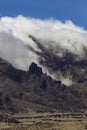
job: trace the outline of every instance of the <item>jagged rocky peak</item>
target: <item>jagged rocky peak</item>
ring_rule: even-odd
[[[13,111],[11,112],[17,111],[21,112],[21,110],[27,111],[28,110],[28,106],[35,109],[41,110],[43,106],[47,108],[50,107],[51,110],[56,109],[60,111],[66,111],[64,112],[71,111],[75,111],[77,112],[82,111],[87,109],[87,84],[87,68],[86,64],[80,65],[79,66],[80,62],[79,61],[77,62],[68,62],[70,58],[69,56],[67,63],[65,58],[60,58],[55,61],[59,61],[57,63],[53,61],[51,65],[52,65],[54,71],[54,67],[57,68],[56,71],[60,70],[64,77],[68,77],[73,76],[71,77],[74,83],[71,87],[68,87],[62,84],[61,81],[57,81],[53,79],[49,76],[45,74],[42,72],[42,68],[38,66],[39,65],[33,62],[29,67],[29,71],[25,72],[26,71],[19,70],[15,68],[10,64],[4,60],[2,59],[0,59],[0,110],[6,110]],[[36,105],[41,105],[41,109],[36,107],[38,106]],[[26,106],[26,110],[25,110],[25,106]],[[32,103],[33,105],[30,104]],[[35,107],[32,106],[34,105]]]
[[[44,72],[42,72],[42,68],[37,65],[36,63],[32,62],[32,63],[29,68],[29,74],[33,74],[40,75]]]

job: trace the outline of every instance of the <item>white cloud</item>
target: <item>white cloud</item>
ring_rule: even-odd
[[[87,31],[80,27],[73,24],[72,21],[67,21],[64,23],[58,20],[49,19],[45,20],[43,20],[31,18],[20,16],[18,16],[14,18],[10,17],[1,17],[0,20],[0,57],[1,57],[7,60],[13,64],[16,67],[20,69],[27,70],[29,65],[33,62],[33,61],[38,63],[38,59],[41,57],[34,53],[37,52],[41,52],[40,48],[37,45],[29,36],[30,35],[34,37],[39,40],[42,46],[44,46],[49,52],[51,49],[52,53],[53,53],[58,56],[59,55],[63,56],[63,53],[67,51],[77,55],[78,58],[83,58],[85,55],[84,47],[86,51],[87,49]],[[28,49],[27,47],[28,45]]]

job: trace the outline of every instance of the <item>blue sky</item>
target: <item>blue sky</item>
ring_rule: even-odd
[[[55,19],[56,19],[60,20],[64,22],[66,20],[72,20],[76,25],[83,26],[86,30],[87,28],[87,0],[0,0],[0,16],[16,16],[20,14],[22,14],[24,16],[28,16],[36,18],[46,19],[52,17]]]

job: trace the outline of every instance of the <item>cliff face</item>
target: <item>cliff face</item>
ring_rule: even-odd
[[[73,74],[73,81],[75,81],[73,85],[69,87],[68,87],[60,82],[62,81],[57,81],[52,79],[51,77],[46,74],[43,73],[42,70],[37,64],[33,63],[30,65],[29,70],[28,72],[22,71],[23,70],[18,70],[15,68],[10,64],[4,60],[2,59],[0,59],[0,109],[12,111],[24,111],[29,109],[38,110],[43,110],[41,111],[50,110],[48,109],[55,110],[53,109],[64,111],[81,111],[87,109],[87,99],[86,80],[86,62],[84,63],[73,63],[71,64],[72,61],[66,64],[65,63],[63,60],[59,60],[58,63],[58,65],[61,63],[61,68],[59,67],[57,66],[57,70],[60,68],[61,72],[63,72],[65,76],[66,75],[70,72],[72,76]],[[77,85],[81,84],[80,85],[80,86]],[[82,85],[85,84],[85,86]],[[76,81],[76,86],[75,84]],[[84,78],[83,76],[84,74]],[[81,79],[82,77],[82,81]]]
[[[83,57],[82,55],[76,55],[76,54],[71,52],[67,50],[65,51],[66,50],[61,50],[60,47],[56,48],[57,53],[53,51],[52,52],[52,47],[51,50],[49,46],[49,48],[46,48],[42,43],[42,41],[41,41],[35,37],[34,37],[31,35],[29,35],[29,38],[37,45],[40,50],[41,48],[41,52],[36,51],[35,53],[40,56],[39,60],[38,61],[42,66],[47,68],[50,74],[54,74],[53,75],[56,79],[60,79],[64,84],[63,80],[70,81],[70,85],[66,84],[68,86],[72,85],[73,87],[74,85],[78,87],[78,86],[83,87],[85,86],[86,88],[87,82],[87,52],[85,48],[84,49],[84,53]],[[59,56],[59,52],[61,53]]]

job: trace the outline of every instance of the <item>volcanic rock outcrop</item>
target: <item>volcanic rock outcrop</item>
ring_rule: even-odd
[[[30,70],[26,72],[21,70],[18,70],[11,65],[11,64],[6,61],[2,59],[0,59],[0,110],[11,111],[16,112],[32,110],[37,111],[55,111],[53,110],[62,111],[83,111],[87,109],[87,94],[86,85],[85,78],[84,72],[86,75],[86,63],[84,62],[80,64],[75,63],[71,60],[68,64],[68,60],[67,58],[66,62],[62,59],[62,61],[57,61],[63,66],[56,68],[58,69],[60,68],[62,73],[66,74],[66,72],[70,71],[74,77],[74,81],[78,81],[78,84],[76,82],[76,86],[75,83],[69,87],[68,87],[60,82],[62,81],[52,79],[50,75],[49,77],[46,73],[43,73],[42,68],[41,68],[36,64],[34,62],[30,65],[29,69]],[[72,66],[73,63],[76,66]],[[86,86],[83,86],[83,82],[85,85]],[[81,66],[83,67],[81,71]],[[82,84],[79,86],[77,85],[80,84]],[[67,61],[67,64],[64,63],[66,63]],[[84,79],[83,77],[84,74]],[[68,70],[67,68],[68,66]]]

